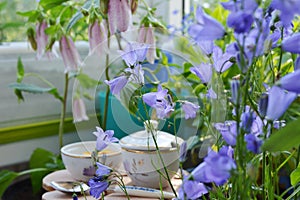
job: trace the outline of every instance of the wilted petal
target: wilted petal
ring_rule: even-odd
[[[73,41],[70,37],[66,36],[62,36],[62,37],[59,43],[60,45],[60,51],[64,62],[65,68],[65,73],[72,71],[77,71],[78,67],[78,66],[82,65],[80,56],[77,50]]]
[[[288,108],[293,101],[294,101],[297,96],[297,94],[292,92],[288,92],[281,88],[277,86],[273,86],[270,90],[269,92],[268,105],[266,118],[272,120],[276,120],[280,118]]]
[[[196,117],[196,114],[200,107],[199,105],[196,105],[190,102],[186,101],[184,101],[182,105],[182,108],[185,114],[185,119],[194,118]]]
[[[300,54],[300,33],[297,33],[292,36],[287,38],[282,41],[282,49],[285,51],[297,54]]]
[[[278,83],[280,87],[291,92],[300,93],[300,70],[297,70],[293,72],[286,75],[279,80]]]
[[[209,64],[201,63],[201,64],[194,67],[192,67],[190,68],[191,72],[198,76],[201,79],[202,83],[208,83],[210,80],[212,76],[212,68],[211,64]]]
[[[72,121],[77,122],[85,121],[89,119],[86,113],[86,110],[84,102],[81,98],[75,98],[73,101],[73,108],[72,106],[73,112],[73,116],[74,120]]]
[[[123,88],[124,88],[128,81],[128,77],[127,77],[123,75],[124,76],[120,76],[113,79],[109,81],[105,80],[104,82],[111,87],[110,88],[110,89],[112,93],[113,94],[118,96]]]

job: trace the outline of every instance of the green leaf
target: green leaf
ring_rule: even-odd
[[[91,0],[87,0],[81,8],[83,10],[87,12],[89,12],[92,6],[93,1]]]
[[[3,194],[7,188],[12,182],[17,176],[18,178],[18,173],[12,171],[6,170],[2,170],[4,171],[0,171],[0,196],[1,198]]]
[[[7,2],[1,2],[0,5],[0,11],[5,9],[5,8],[7,4]]]
[[[39,4],[43,7],[46,11],[51,9],[62,4],[63,3],[69,1],[67,0],[41,0]]]
[[[76,23],[78,21],[85,16],[79,11],[74,15],[73,16],[70,20],[67,26],[66,31],[68,32]]]
[[[20,83],[13,83],[8,86],[14,89],[25,92],[36,94],[48,93],[53,95],[56,98],[60,100],[64,100],[63,99],[59,94],[57,88],[45,88],[30,84]]]
[[[263,144],[262,149],[266,151],[270,151],[274,152],[279,151],[290,150],[294,147],[298,147],[300,143],[300,134],[299,136],[300,128],[300,118],[297,118],[299,119],[289,122],[287,125],[271,135],[269,139]]]
[[[53,161],[52,157],[55,155],[53,153],[48,151],[44,149],[39,148],[35,150],[31,156],[30,160],[29,165],[31,169],[38,168],[47,168],[47,163],[51,163]],[[31,180],[33,188],[33,192],[35,193],[39,191],[41,189],[42,185],[42,181],[43,177],[49,173],[49,171],[47,172],[36,172],[31,174]]]
[[[86,74],[81,73],[76,76],[76,77],[78,81],[79,81],[81,86],[87,89],[94,88],[99,84],[99,82],[93,79],[89,76]]]
[[[24,75],[24,66],[22,62],[21,57],[18,57],[17,68],[17,83],[21,83],[23,79]]]
[[[300,181],[300,163],[297,168],[290,174],[291,184],[292,186],[296,186]]]
[[[25,17],[28,17],[28,21],[31,22],[36,22],[36,21],[40,14],[38,11],[34,10],[30,11],[24,12],[17,12],[17,14]]]
[[[45,29],[45,33],[48,35],[52,35],[56,34],[59,29],[60,28],[56,25],[52,26],[51,26]]]

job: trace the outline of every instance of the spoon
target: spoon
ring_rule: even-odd
[[[86,184],[82,182],[63,181],[62,181],[53,181],[50,183],[53,188],[59,191],[67,193],[79,193],[84,192],[88,190],[89,190],[89,186]]]

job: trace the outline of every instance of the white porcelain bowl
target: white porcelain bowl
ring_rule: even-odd
[[[95,149],[96,145],[96,141],[84,141],[82,142],[73,143],[63,146],[61,149],[61,154],[63,162],[66,168],[73,178],[80,181],[88,181],[91,177],[83,175],[83,169],[92,166],[91,154]],[[102,151],[109,151],[105,155],[101,154],[99,156],[99,162],[114,169],[118,170],[122,163],[122,158],[120,145],[117,143],[111,143]]]

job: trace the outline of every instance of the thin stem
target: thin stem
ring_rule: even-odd
[[[49,86],[53,88],[56,87],[54,85],[43,77],[38,74],[34,73],[27,73],[23,76],[25,77],[29,77],[32,76],[37,78]]]
[[[61,109],[61,113],[59,127],[59,147],[61,148],[63,145],[63,140],[64,126],[66,111],[67,98],[68,92],[68,87],[69,83],[68,72],[67,74],[66,72],[65,77],[64,93]]]
[[[18,173],[18,176],[20,176],[32,173],[38,172],[49,171],[49,169],[47,168],[33,168],[35,169],[31,169],[23,171]]]
[[[107,84],[106,90],[105,103],[104,107],[103,122],[102,127],[105,131],[106,129],[107,118],[109,98],[110,90],[109,86]],[[108,68],[109,62],[109,53],[106,54],[105,70],[105,74],[106,80],[110,81],[109,72],[109,66]],[[108,32],[107,42],[108,50],[110,47],[110,32]],[[109,30],[109,26],[107,23],[107,30]]]

